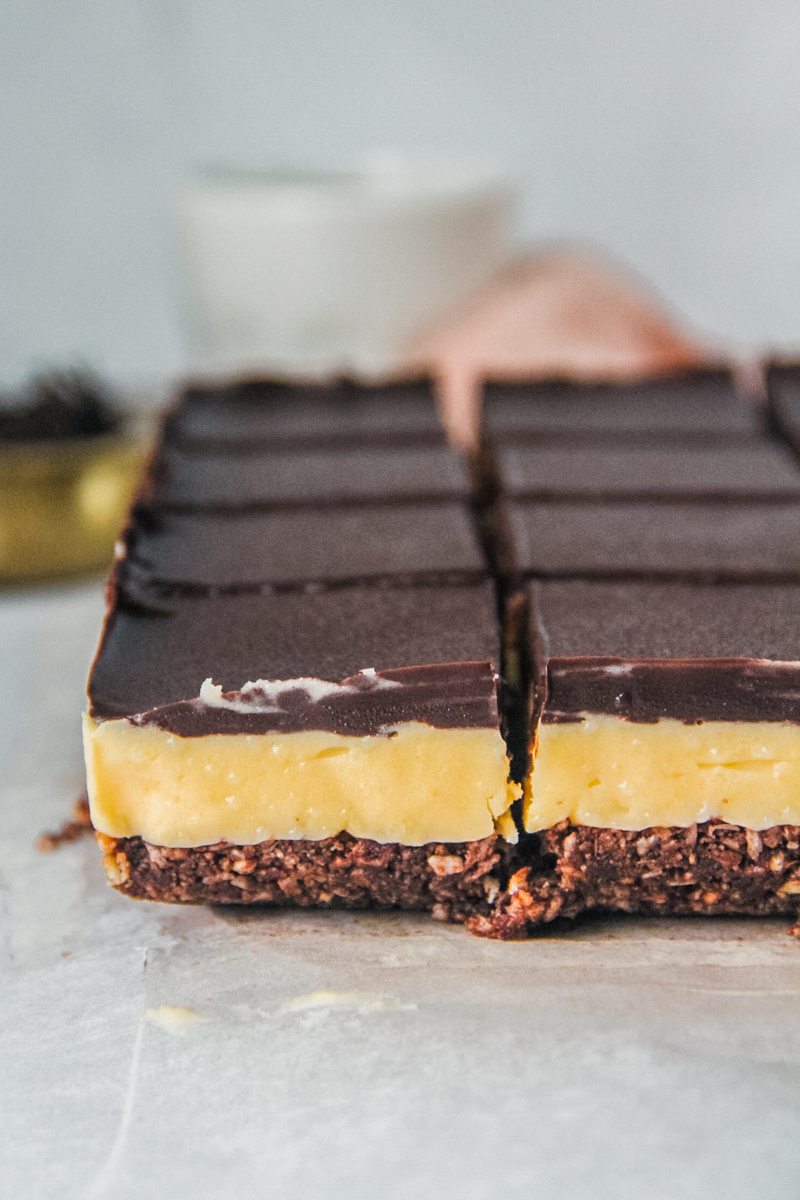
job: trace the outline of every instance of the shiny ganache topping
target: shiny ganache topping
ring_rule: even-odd
[[[800,587],[789,584],[699,584],[668,582],[572,582],[534,583],[529,590],[531,618],[529,632],[538,711],[545,722],[576,721],[585,713],[606,713],[643,723],[669,716],[690,723],[709,720],[800,722],[800,665],[796,632],[800,625]]]
[[[400,724],[416,720],[437,728],[498,727],[499,717],[497,703],[498,678],[490,662],[465,662],[407,667],[381,673],[369,668],[339,682],[307,677],[271,681],[261,680],[248,682],[239,689],[225,692],[209,678],[202,683],[198,697],[165,705],[131,716],[131,724],[156,726],[185,737],[213,733],[257,733],[320,730],[353,735],[390,735]]]
[[[461,586],[343,587],[325,591],[190,597],[160,601],[144,589],[138,593],[118,592],[90,678],[91,715],[96,721],[122,717],[157,725],[188,737],[213,732],[250,732],[318,728],[356,733],[377,731],[401,721],[419,720],[441,728],[498,727],[497,670],[501,658],[492,587],[488,582]]]

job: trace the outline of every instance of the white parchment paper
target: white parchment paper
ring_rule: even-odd
[[[785,922],[603,920],[524,943],[499,945],[417,918],[284,913],[271,915],[138,904],[108,890],[90,837],[43,856],[33,849],[37,834],[64,821],[82,784],[79,725],[84,676],[103,610],[98,585],[0,596],[2,815],[0,826],[0,1195],[28,1200],[293,1197],[365,1200],[422,1197],[627,1200],[786,1200],[800,1189],[800,946],[785,935]]]

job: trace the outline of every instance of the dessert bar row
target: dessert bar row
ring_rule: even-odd
[[[85,737],[91,809],[110,881],[130,895],[161,900],[421,908],[500,937],[519,934],[543,921],[596,907],[665,912],[795,912],[800,891],[800,667],[794,641],[800,613],[800,470],[795,454],[800,418],[800,368],[785,364],[769,369],[770,403],[745,391],[727,369],[604,387],[528,381],[486,385],[480,444],[466,457],[447,445],[437,418],[433,387],[424,379],[374,386],[257,380],[186,390],[167,416],[115,565],[105,626],[90,681]]]
[[[490,563],[497,572],[560,576],[649,574],[703,578],[795,577],[800,559],[800,534],[795,516],[800,478],[790,441],[799,419],[790,402],[791,388],[776,388],[775,418],[741,393],[729,371],[708,371],[620,388],[544,384],[490,385],[486,392],[483,445],[471,464],[446,444],[438,423],[430,384],[420,380],[395,388],[311,388],[310,398],[294,385],[249,382],[220,391],[190,392],[171,414],[127,536],[129,565],[158,583],[174,587],[284,585],[317,578],[358,579],[387,575],[475,575],[486,568],[471,528],[472,488],[493,502],[483,505]],[[414,527],[408,525],[407,505],[414,502]],[[788,438],[775,434],[779,421]]]

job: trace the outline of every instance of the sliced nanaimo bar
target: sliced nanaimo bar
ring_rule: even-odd
[[[151,502],[178,508],[220,509],[331,504],[373,503],[377,501],[465,499],[470,495],[469,475],[463,457],[445,444],[415,445],[406,444],[311,447],[266,450],[257,445],[249,448],[182,447],[165,443],[155,461],[145,490]]]
[[[500,650],[493,591],[488,582],[453,588],[433,585],[413,587],[343,587],[328,591],[184,597],[166,600],[118,585],[90,679],[85,741],[90,808],[110,881],[130,896],[172,901],[392,907],[429,910],[454,919],[487,912],[499,888],[513,826],[508,812],[520,789],[511,781],[498,704]]]
[[[532,767],[524,801],[524,829],[538,835],[536,865],[517,874],[495,917],[496,933],[594,908],[657,913],[740,914],[792,913],[800,906],[800,587],[769,584],[610,582],[534,582],[529,590],[534,701],[531,744]]]
[[[496,441],[538,440],[556,437],[585,440],[603,438],[638,440],[651,438],[674,439],[734,438],[756,433],[763,421],[758,407],[740,392],[731,370],[709,368],[678,374],[611,383],[581,383],[566,379],[491,380],[484,386],[483,421],[485,432]]]
[[[507,509],[514,554],[513,568],[525,575],[591,577],[616,577],[636,575],[716,580],[759,579],[800,579],[800,523],[797,501],[779,501],[767,503],[693,501],[650,501],[534,500],[509,500]]]
[[[206,446],[216,444],[224,447],[262,445],[279,446],[339,443],[346,444],[409,441],[442,441],[444,437],[436,406],[433,381],[424,377],[364,383],[347,378],[320,381],[251,377],[228,383],[194,383],[183,390],[164,427],[169,440]]]
[[[770,501],[777,499],[800,499],[800,469],[790,450],[766,438],[737,442],[724,441],[714,444],[649,442],[641,445],[607,444],[591,446],[567,443],[526,443],[499,447],[497,458],[501,482],[509,495],[542,499],[553,497],[577,497],[597,499],[654,498]]]
[[[796,452],[800,453],[800,361],[775,361],[769,365],[767,372],[767,386],[770,410],[775,426],[791,445]]]
[[[124,538],[117,574],[124,580],[143,580],[163,590],[223,591],[353,581],[427,578],[465,580],[484,578],[485,565],[466,506],[454,501],[437,504],[397,504],[360,508],[324,508],[230,513],[176,512],[143,506],[134,511]]]

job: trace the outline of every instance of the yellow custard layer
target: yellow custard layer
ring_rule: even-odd
[[[513,822],[508,811],[521,789],[508,780],[509,764],[501,733],[490,729],[439,729],[416,721],[401,725],[392,735],[348,736],[322,731],[180,737],[153,726],[137,726],[122,718],[97,723],[87,716],[83,726],[90,810],[95,829],[112,837],[138,836],[157,845],[185,848],[224,841],[245,845],[271,839],[323,839],[345,831],[359,838],[410,845],[478,840],[499,831],[513,840]]]
[[[539,724],[533,751],[533,767],[524,802],[524,826],[530,832],[546,829],[567,818],[574,824],[629,830],[658,826],[685,826],[715,818],[757,830],[780,824],[800,824],[800,726],[786,722],[739,722],[709,721],[693,726],[668,717],[651,724],[629,722],[614,716],[588,714],[574,723]]]

